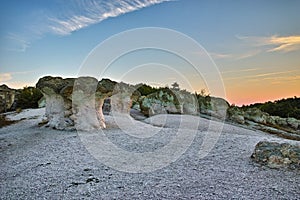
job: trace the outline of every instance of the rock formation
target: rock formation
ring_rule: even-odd
[[[244,124],[246,121],[250,122],[254,122],[261,125],[270,126],[277,128],[281,128],[286,129],[293,131],[299,131],[300,127],[300,120],[294,118],[288,117],[290,118],[282,118],[278,116],[272,116],[267,113],[263,112],[260,110],[256,108],[249,108],[245,110],[245,111],[240,108],[236,107],[231,107],[227,110],[228,118],[229,120],[240,124]]]
[[[14,102],[15,98],[15,90],[10,88],[6,85],[4,85],[4,84],[0,86],[0,113],[5,112],[11,108]]]
[[[46,99],[46,106],[45,123],[50,127],[58,129],[73,129],[75,126],[77,130],[86,130],[86,131],[105,128],[105,121],[102,109],[105,98],[110,98],[111,102],[112,112],[117,113],[129,114],[129,112],[132,100],[137,96],[133,86],[123,83],[117,83],[108,79],[103,79],[99,82],[96,78],[88,77],[70,78],[64,79],[60,77],[52,77],[48,76],[40,79],[36,86],[39,90],[40,89]]]
[[[134,86],[124,83],[118,83],[105,78],[100,81],[91,77],[70,78],[64,79],[60,77],[52,77],[48,76],[40,79],[37,84],[37,88],[41,90],[46,100],[46,111],[44,123],[53,128],[60,129],[67,129],[90,130],[106,128],[103,112],[104,101],[106,101],[104,108],[108,108],[105,112],[110,112],[114,115],[123,114],[129,115],[132,105],[139,110],[146,116],[169,113],[174,114],[206,115],[223,120],[226,119],[236,123],[249,125],[253,128],[261,130],[291,139],[296,139],[300,138],[300,120],[293,118],[283,118],[276,116],[272,116],[256,108],[249,108],[245,110],[234,106],[230,107],[228,102],[221,98],[207,96],[195,95],[184,90],[164,88],[158,89],[153,93],[146,96],[141,96],[137,89],[140,85]]]
[[[209,101],[205,104],[201,104],[201,108],[200,111],[202,114],[206,114],[213,117],[220,119],[225,120],[227,116],[227,111],[229,107],[229,103],[225,100],[221,98],[213,97],[209,97]]]
[[[147,116],[150,116],[158,114],[190,114],[194,115],[198,113],[198,103],[196,97],[193,95],[185,91],[174,90],[170,89],[164,88],[155,93],[153,93],[149,95],[140,97],[138,101],[139,101],[139,106],[141,110],[142,113]]]
[[[251,157],[254,161],[263,165],[265,165],[271,168],[275,168],[288,167],[294,169],[300,169],[300,146],[296,145],[293,145],[285,143],[279,144],[281,143],[262,141],[257,144],[253,153]]]

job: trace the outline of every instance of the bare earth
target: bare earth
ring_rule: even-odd
[[[270,169],[253,163],[250,157],[256,144],[263,140],[295,143],[299,142],[282,139],[259,131],[254,131],[227,124],[224,125],[222,133],[217,143],[207,156],[200,159],[198,154],[210,120],[198,118],[200,123],[194,139],[186,152],[175,161],[161,169],[145,173],[130,173],[116,170],[103,164],[90,154],[81,141],[81,139],[76,131],[59,131],[37,126],[44,112],[44,108],[34,110],[28,110],[19,114],[11,114],[9,118],[17,120],[26,118],[17,123],[0,129],[0,199],[299,199],[300,183],[300,170]],[[152,152],[167,145],[176,134],[178,126],[180,120],[192,121],[197,118],[192,116],[160,115],[147,119],[143,122],[132,120],[132,125],[126,128],[125,132],[119,128],[112,117],[107,116],[107,122],[108,128],[102,132],[115,144],[127,151],[138,152]],[[149,133],[156,131],[154,136],[141,138],[126,134],[127,130],[137,135]],[[188,123],[183,129],[188,132],[190,127]],[[160,122],[167,118],[165,123]]]

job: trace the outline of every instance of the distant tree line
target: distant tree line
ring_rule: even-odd
[[[300,98],[299,98],[295,96],[294,98],[289,98],[285,99],[277,100],[273,102],[269,101],[265,103],[257,103],[246,106],[242,106],[243,109],[252,108],[257,108],[271,115],[275,116],[279,116],[284,118],[291,117],[298,119],[300,119]]]

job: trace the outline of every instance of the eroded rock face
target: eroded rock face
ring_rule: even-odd
[[[244,118],[248,120],[253,121],[257,123],[265,124],[267,123],[267,119],[269,116],[268,114],[263,112],[260,110],[256,108],[250,108],[245,111]]]
[[[229,107],[229,103],[225,100],[221,98],[211,97],[210,106],[211,104],[210,113],[211,115],[217,118],[224,119],[225,119],[227,114],[227,110]]]
[[[263,165],[265,165],[271,168],[277,168],[288,167],[294,169],[300,169],[300,146],[298,145],[293,145],[286,143],[282,143],[282,144],[274,142],[272,142],[262,141],[257,144],[253,153],[251,157],[254,161]]]
[[[165,90],[161,90],[158,92],[154,93],[147,96],[143,96],[139,98],[139,106],[141,110],[144,115],[149,116],[160,114],[189,114],[194,115],[198,113],[198,104],[197,100],[195,96],[187,92],[183,91],[167,89],[163,89]]]
[[[46,118],[47,126],[58,129],[74,129],[87,131],[104,128],[106,127],[102,107],[105,99],[110,97],[112,109],[114,113],[129,114],[132,99],[135,95],[133,86],[122,83],[117,83],[108,79],[102,79],[99,83],[97,79],[90,77],[84,77],[64,79],[60,77],[52,77],[48,76],[40,79],[36,86],[44,95],[46,99]]]
[[[227,112],[228,116],[227,114],[228,119],[232,121],[240,124],[244,124],[245,123],[244,112],[245,111],[243,111],[237,107],[233,106],[235,107],[232,107],[228,108]]]
[[[0,113],[5,112],[11,108],[14,102],[15,98],[15,90],[10,88],[6,85],[0,85]]]

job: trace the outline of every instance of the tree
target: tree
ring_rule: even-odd
[[[271,115],[275,116],[279,116],[285,118],[289,117],[293,117],[297,119],[300,119],[300,98],[295,97],[293,98],[289,98],[285,99],[277,100],[273,102],[270,101],[265,103],[260,103],[252,104],[248,106],[243,106],[242,109],[253,108],[257,108]]]
[[[16,102],[17,106],[15,107],[24,109],[27,108],[38,108],[38,102],[42,97],[43,96],[42,94],[37,88],[33,87],[24,87],[17,96],[17,98]]]
[[[146,96],[157,91],[157,89],[148,85],[144,84],[141,84],[137,85],[138,89],[137,89],[140,93],[142,96]]]
[[[171,85],[173,90],[180,90],[179,85],[177,82],[175,82]]]

